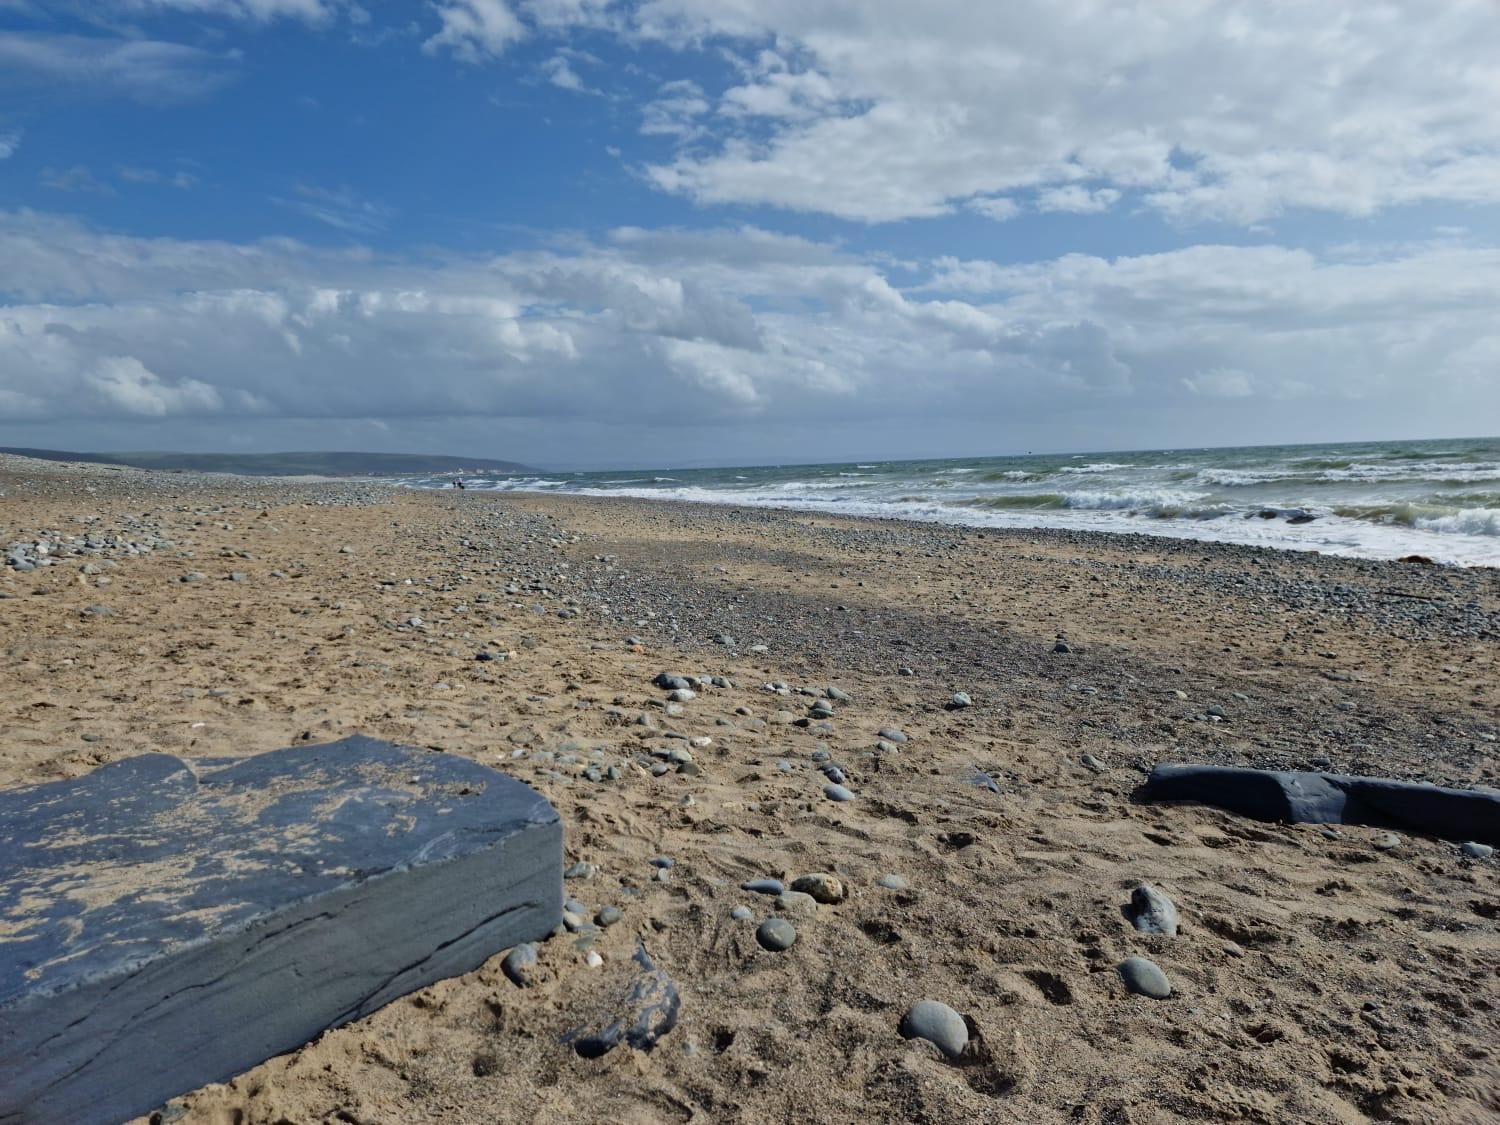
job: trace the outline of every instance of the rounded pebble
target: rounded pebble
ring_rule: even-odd
[[[761,924],[756,933],[757,940],[762,947],[770,951],[778,952],[787,950],[793,945],[797,937],[796,929],[789,921],[773,916]]]
[[[1464,856],[1475,859],[1490,859],[1494,853],[1494,846],[1472,841],[1462,843],[1460,851]]]
[[[903,1017],[900,1026],[900,1034],[907,1039],[920,1038],[932,1043],[950,1060],[959,1057],[968,1043],[969,1033],[963,1017],[951,1007],[941,1002],[932,1000],[922,1000],[913,1005]]]
[[[903,891],[909,888],[908,880],[898,874],[888,873],[880,876],[877,880],[877,885],[883,888],[894,891]]]
[[[1164,999],[1172,995],[1172,987],[1164,972],[1152,961],[1139,957],[1129,957],[1119,964],[1118,970],[1127,989],[1132,993],[1156,999]]]
[[[823,791],[825,796],[829,799],[836,802],[848,802],[856,799],[855,794],[844,786],[837,784],[828,784]]]
[[[733,908],[730,913],[731,918],[737,920],[747,920],[753,917],[753,912],[748,906],[740,905]]]
[[[755,893],[774,896],[782,893],[786,889],[780,880],[772,879],[754,879],[743,882],[740,889]]]
[[[834,875],[824,872],[815,872],[795,878],[791,885],[792,891],[807,894],[820,904],[835,904],[843,901],[848,895],[843,883]]]

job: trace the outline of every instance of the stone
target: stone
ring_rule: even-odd
[[[775,901],[775,907],[780,912],[786,914],[800,915],[806,917],[816,915],[818,902],[812,895],[800,891],[790,890],[778,895]]]
[[[561,916],[562,827],[547,800],[512,778],[460,757],[354,737],[232,760],[185,762],[164,753],[109,764],[83,777],[0,794],[0,1024],[0,1121],[111,1121],[146,1113],[176,1095],[235,1075],[437,980],[471,971],[499,952],[548,935]]]
[[[878,886],[893,891],[906,891],[909,887],[908,881],[900,874],[888,873],[880,876],[876,881]]]
[[[1324,773],[1265,770],[1232,767],[1162,764],[1153,769],[1141,795],[1152,801],[1191,801],[1212,805],[1258,820],[1324,824],[1354,824],[1396,829],[1451,840],[1500,844],[1500,792],[1443,788],[1430,784]]]
[[[1467,858],[1486,860],[1492,858],[1495,849],[1491,846],[1473,841],[1466,841],[1461,846],[1460,851]]]
[[[880,739],[899,745],[904,744],[908,741],[908,736],[903,732],[898,729],[886,727],[881,729],[877,732]]]
[[[749,892],[772,896],[780,895],[785,889],[781,881],[776,879],[753,879],[741,883],[741,889]]]
[[[609,1001],[607,1010],[592,1022],[599,1025],[592,1030],[576,1029],[563,1036],[563,1042],[571,1045],[580,1057],[590,1059],[599,1058],[623,1043],[633,1049],[648,1052],[677,1025],[681,1008],[679,990],[670,976],[655,964],[643,944],[639,946],[625,970],[628,975],[619,993]],[[591,953],[590,967],[596,967],[604,962]]]
[[[738,905],[730,911],[730,917],[735,920],[741,921],[748,920],[753,917],[753,912],[749,907],[742,905]]]
[[[1127,913],[1134,928],[1141,933],[1162,935],[1176,937],[1178,930],[1179,919],[1176,906],[1168,896],[1149,884],[1142,883],[1133,889]]]
[[[1154,962],[1142,957],[1129,957],[1119,964],[1118,971],[1127,989],[1135,994],[1155,999],[1165,999],[1172,994],[1172,988],[1165,974]]]
[[[825,797],[836,802],[849,802],[856,800],[856,795],[842,784],[828,784],[823,790]]]
[[[528,987],[533,983],[530,976],[530,970],[538,964],[538,955],[535,945],[527,942],[513,948],[502,961],[502,970],[506,977],[519,987]]]
[[[972,706],[972,699],[966,692],[957,692],[952,695],[948,705],[949,709],[965,709]]]
[[[923,1039],[933,1044],[949,1059],[956,1059],[961,1056],[969,1040],[968,1026],[962,1016],[947,1004],[932,1000],[922,1000],[913,1005],[902,1018],[899,1030],[905,1039]]]
[[[1393,850],[1399,847],[1401,842],[1399,837],[1392,833],[1384,833],[1373,839],[1372,846],[1377,850],[1386,851]]]
[[[693,690],[689,688],[680,688],[671,691],[668,697],[670,702],[679,704],[689,702],[697,698],[697,693]]]
[[[762,947],[770,951],[779,952],[787,950],[795,943],[797,936],[796,928],[789,922],[779,917],[771,917],[762,923],[756,933],[757,940]]]
[[[810,895],[816,901],[823,904],[835,904],[843,901],[847,896],[847,891],[842,881],[832,874],[823,872],[816,872],[795,878],[790,886],[792,890]]]

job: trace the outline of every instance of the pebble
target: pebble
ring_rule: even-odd
[[[656,856],[649,861],[651,866],[664,869],[669,869],[675,867],[676,861],[672,857],[664,856]]]
[[[1103,772],[1106,768],[1104,764],[1091,754],[1085,753],[1080,760],[1085,767],[1095,772]]]
[[[962,1016],[947,1004],[932,1000],[922,1000],[913,1005],[901,1019],[900,1034],[907,1039],[919,1038],[934,1044],[948,1059],[957,1059],[963,1052],[969,1040],[968,1028]]]
[[[796,929],[789,921],[776,917],[771,917],[761,924],[756,933],[757,940],[762,947],[770,951],[778,952],[787,950],[793,945],[797,937]]]
[[[600,926],[609,927],[620,921],[623,916],[623,911],[618,907],[610,905],[602,908],[596,916],[596,921]]]
[[[847,891],[843,883],[834,875],[824,872],[815,872],[795,878],[791,885],[793,891],[807,894],[819,903],[834,904],[844,901],[847,896]]]
[[[564,871],[564,879],[590,878],[595,873],[596,869],[594,865],[580,861],[573,864]]]
[[[856,799],[856,795],[844,786],[837,784],[828,784],[823,791],[825,796],[829,799],[836,802],[848,802]]]
[[[1460,850],[1463,855],[1470,858],[1484,860],[1490,859],[1494,853],[1494,846],[1472,841],[1462,843]]]
[[[894,891],[905,891],[910,887],[907,880],[899,874],[888,873],[880,876],[876,881],[880,887]]]
[[[697,693],[691,689],[687,688],[679,688],[670,692],[668,699],[674,703],[685,703],[697,698]]]
[[[526,943],[513,948],[502,961],[502,972],[515,984],[522,987],[527,987],[532,983],[528,971],[537,965],[539,959],[534,944]]]
[[[740,889],[750,892],[766,895],[780,895],[786,889],[781,881],[776,879],[752,879],[742,883]]]
[[[748,906],[740,905],[733,908],[730,913],[730,918],[741,921],[747,920],[753,917],[753,912]]]
[[[1118,970],[1127,989],[1132,993],[1156,999],[1164,999],[1172,995],[1172,988],[1165,974],[1153,961],[1140,957],[1129,957],[1119,964]]]
[[[818,902],[811,894],[796,890],[788,890],[777,896],[775,903],[776,909],[782,913],[806,916],[816,915]]]
[[[882,728],[877,732],[880,739],[897,744],[903,744],[908,741],[908,737],[905,733],[898,729],[892,728]]]
[[[950,707],[954,709],[964,709],[972,706],[972,699],[966,692],[957,692],[950,698]]]
[[[1394,833],[1384,833],[1373,840],[1372,845],[1376,850],[1387,851],[1397,848],[1401,842],[1400,838]]]
[[[1137,932],[1175,937],[1178,932],[1179,916],[1174,903],[1168,896],[1149,884],[1142,883],[1132,890],[1129,910],[1132,923]]]

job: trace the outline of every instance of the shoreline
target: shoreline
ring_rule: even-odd
[[[1334,525],[1329,522],[1343,517],[1324,515],[1315,520],[1325,527],[1338,526],[1352,533],[1391,529],[1413,537],[1410,543],[1398,549],[1405,554],[1379,554],[1332,550],[1326,544],[1302,546],[1294,542],[1260,543],[1192,534],[1189,527],[1217,524],[1219,520],[1234,518],[1254,527],[1255,514],[1223,515],[1211,520],[1187,520],[1182,518],[1132,514],[1129,518],[1161,524],[1154,530],[1139,531],[1128,528],[1097,528],[1026,524],[970,522],[959,517],[963,509],[955,506],[929,518],[909,513],[854,512],[834,510],[833,502],[822,504],[814,501],[736,502],[732,498],[708,499],[651,496],[625,490],[564,491],[559,489],[487,488],[471,486],[463,491],[503,495],[531,495],[607,499],[796,512],[853,520],[881,520],[952,527],[989,532],[1059,532],[1069,534],[1156,538],[1192,543],[1219,544],[1250,549],[1379,562],[1401,562],[1404,558],[1443,555],[1444,533],[1349,520]],[[1466,569],[1500,570],[1500,562],[1471,562],[1433,557],[1434,565]],[[383,478],[396,486],[416,491],[445,491],[406,483],[404,478]],[[1174,534],[1173,528],[1181,526],[1181,534]]]
[[[1239,1117],[1324,1123],[1482,1120],[1500,1097],[1499,1016],[1485,997],[1500,969],[1493,864],[1464,858],[1453,843],[1409,835],[1387,850],[1374,829],[1255,823],[1211,808],[1140,803],[1144,774],[1163,760],[1322,770],[1471,786],[1500,786],[1500,571],[1341,558],[1140,534],[990,529],[663,500],[400,489],[382,484],[106,473],[84,492],[76,475],[19,473],[0,461],[0,542],[49,531],[48,565],[1,569],[0,788],[58,779],[149,751],[210,760],[363,734],[467,757],[533,785],[562,815],[568,860],[592,871],[564,885],[588,917],[614,906],[619,920],[540,944],[535,986],[517,989],[495,959],[167,1107],[172,1121],[574,1120],[1144,1122]],[[561,1039],[615,993],[640,942],[682,991],[682,1022],[653,1050],[578,1059]],[[849,897],[789,915],[800,936],[784,954],[757,945],[755,924],[778,907],[739,888],[749,878],[791,879],[814,870],[836,873]],[[918,999],[942,1000],[971,1020],[984,1050],[964,1067],[897,1033],[902,1013]],[[1140,881],[1168,893],[1183,916],[1177,938],[1138,935],[1120,912]],[[1175,990],[1165,1002],[1126,994],[1115,966],[1128,955],[1155,960]],[[651,680],[662,671],[723,679],[673,706]],[[838,804],[822,796],[830,759],[859,799]],[[821,721],[808,708],[833,685],[844,694]]]

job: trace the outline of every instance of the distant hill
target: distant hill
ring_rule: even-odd
[[[357,452],[297,452],[254,454],[203,454],[158,452],[94,453],[8,447],[0,447],[2,453],[48,460],[118,465],[161,471],[216,472],[250,475],[388,476],[480,472],[500,474],[527,474],[537,471],[516,462],[471,457]]]

